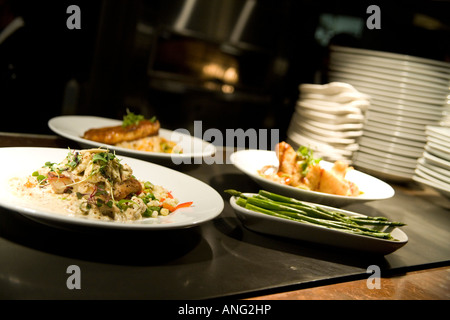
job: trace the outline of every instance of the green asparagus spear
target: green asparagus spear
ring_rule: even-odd
[[[302,206],[305,211],[309,209],[316,213],[320,212],[330,216],[334,219],[338,221],[346,221],[350,220],[360,224],[376,225],[397,226],[405,226],[405,223],[399,222],[388,221],[388,219],[384,217],[357,216],[348,216],[343,213],[325,209],[326,208],[312,206],[294,198],[291,198],[280,195],[264,190],[260,190],[258,194],[272,200],[281,202],[286,203],[293,206]]]
[[[241,192],[229,188],[226,192],[237,198],[236,203],[244,208],[282,218],[304,223],[319,225],[329,228],[346,232],[386,239],[393,239],[389,232],[381,232],[375,229],[386,226],[403,226],[406,224],[399,222],[393,222],[383,217],[349,216],[344,213],[331,210],[318,206],[308,204],[294,198],[287,197],[260,189],[257,195],[247,197]]]
[[[306,212],[298,209],[292,208],[289,206],[284,205],[273,202],[263,199],[261,199],[256,196],[247,199],[247,203],[269,210],[275,211],[277,213],[289,216],[294,218],[298,218],[306,221],[320,225],[331,227],[349,229],[357,229],[363,231],[370,232],[374,232],[374,230],[362,226],[351,221],[339,221],[327,219],[320,219],[311,217],[306,214]]]
[[[231,196],[238,197],[246,198],[244,194],[242,192],[232,189],[228,189],[223,191],[225,192],[231,195]]]
[[[312,221],[304,217],[295,217],[271,210],[267,209],[248,203],[247,202],[246,208],[250,210],[266,214],[277,217],[294,221],[302,223],[307,223],[315,225],[319,225],[331,229],[354,234],[363,235],[374,237],[378,238],[391,240],[392,236],[388,233],[378,232],[370,232],[362,230],[345,227],[339,226],[341,225],[336,225],[331,222],[325,223],[317,223],[317,221]],[[293,212],[288,212],[291,214]]]

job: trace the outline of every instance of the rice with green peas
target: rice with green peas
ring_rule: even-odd
[[[131,141],[126,141],[115,144],[119,147],[141,151],[145,151],[163,153],[182,153],[183,149],[174,142],[159,136],[151,136]]]

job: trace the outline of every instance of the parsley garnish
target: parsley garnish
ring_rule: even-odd
[[[46,179],[47,177],[43,175],[40,175],[38,171],[36,171],[32,173],[32,176],[36,177],[36,178],[38,182],[39,183],[40,183]]]
[[[313,155],[313,150],[309,148],[304,146],[300,146],[297,151],[297,156],[298,162],[297,162],[301,170],[303,176],[304,176],[308,173],[309,169],[310,166],[313,165],[317,164],[323,159],[319,158],[315,159]]]
[[[129,126],[136,125],[138,125],[141,121],[146,120],[144,116],[142,115],[137,115],[127,109],[127,114],[123,116],[123,118],[122,127],[125,128]],[[151,117],[153,118],[148,119],[148,121],[153,122],[154,122],[157,120],[156,116]]]
[[[73,170],[80,162],[82,158],[82,156],[78,153],[80,152],[71,152],[69,149],[69,152],[66,158],[68,162],[67,165],[68,166]]]
[[[103,152],[99,153],[96,153],[93,157],[92,159],[93,163],[97,163],[102,162],[106,164],[107,162],[116,158],[115,154],[108,152]]]

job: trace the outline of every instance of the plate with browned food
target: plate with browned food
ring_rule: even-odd
[[[84,148],[106,147],[121,154],[163,164],[184,164],[201,163],[202,159],[212,157],[217,149],[211,144],[199,138],[191,136],[187,130],[179,130],[173,131],[162,128],[160,123],[156,117],[146,118],[128,111],[122,120],[112,119],[94,116],[76,115],[60,116],[49,119],[48,126],[52,131],[61,136],[77,142]]]
[[[0,148],[1,163],[9,169],[0,172],[0,206],[10,209],[36,221],[48,224],[67,227],[89,227],[115,229],[148,230],[177,229],[197,226],[218,216],[224,208],[223,200],[219,193],[205,183],[190,176],[169,168],[142,160],[117,155],[111,150],[100,148],[73,150],[56,148],[17,148]]]
[[[363,202],[386,199],[393,197],[395,192],[391,186],[383,181],[362,172],[356,170],[344,162],[338,161],[333,163],[314,158],[312,150],[306,147],[299,147],[297,151],[284,141],[276,145],[275,151],[259,150],[242,150],[234,152],[230,157],[231,162],[240,170],[246,174],[265,189],[288,196],[315,203],[340,207],[357,202]]]

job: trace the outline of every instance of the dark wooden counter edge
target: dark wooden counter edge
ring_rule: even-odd
[[[411,271],[403,274],[394,274],[390,276],[380,278],[379,288],[368,289],[368,279],[362,279],[318,286],[302,289],[245,298],[247,300],[450,300],[450,266],[446,265]],[[372,280],[369,280],[372,285]]]
[[[381,277],[379,289],[375,288],[369,289],[367,283],[368,279],[362,279],[331,284],[319,285],[314,287],[251,297],[244,299],[251,300],[450,300],[450,265],[442,266],[425,266],[421,269],[407,272],[403,274],[396,274],[386,277]],[[72,146],[76,147],[77,143],[55,135],[46,135],[0,132],[0,147],[59,147],[64,148]]]
[[[78,144],[70,140],[54,135],[18,133],[0,132],[0,147],[67,147],[70,145],[76,145]]]

